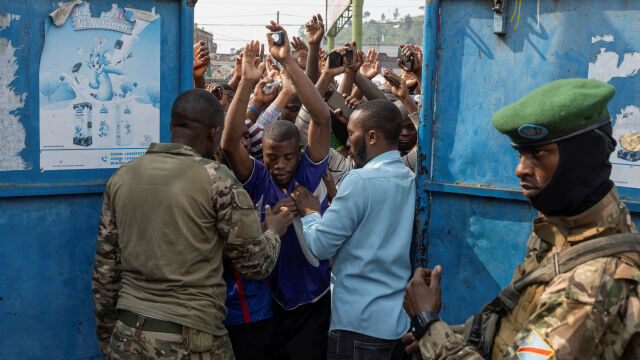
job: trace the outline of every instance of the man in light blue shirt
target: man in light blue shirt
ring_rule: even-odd
[[[373,100],[360,105],[351,117],[348,126],[351,154],[358,169],[349,171],[340,182],[337,195],[324,215],[320,216],[320,203],[306,188],[298,187],[291,194],[302,217],[305,241],[311,253],[319,259],[334,258],[333,277],[332,317],[328,345],[328,359],[396,359],[402,356],[401,336],[409,329],[410,321],[402,306],[405,287],[411,275],[410,252],[415,206],[415,182],[413,172],[404,166],[397,148],[402,124],[402,115],[394,104],[386,100]]]

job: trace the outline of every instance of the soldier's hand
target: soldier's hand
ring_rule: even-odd
[[[414,333],[409,332],[409,333],[404,334],[401,339],[401,342],[406,345],[405,350],[405,352],[409,355],[414,355],[415,360],[416,359],[422,359],[418,340],[416,340],[413,334]]]
[[[321,203],[305,186],[297,185],[291,194],[291,196],[296,204],[297,209],[302,217],[309,215],[311,213],[316,212],[320,215],[321,209]]]
[[[273,209],[272,214],[276,215],[280,213],[281,211],[286,210],[287,210],[295,215],[297,215],[298,211],[295,202],[290,196],[279,201],[275,204]]]
[[[438,264],[433,270],[422,268],[418,268],[406,288],[406,292],[404,296],[403,306],[407,313],[412,317],[417,314],[424,311],[430,311],[439,312],[441,308],[441,291],[440,284],[442,269]]]
[[[270,206],[267,205],[265,208],[265,221],[264,221],[266,229],[274,230],[281,238],[285,233],[289,225],[291,224],[294,217],[294,214],[287,209],[283,209],[277,214],[273,214]]]

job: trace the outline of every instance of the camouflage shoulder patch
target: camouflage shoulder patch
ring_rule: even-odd
[[[234,186],[232,189],[233,196],[235,204],[241,209],[254,209],[254,206],[248,193],[244,189],[243,187],[239,186]]]
[[[516,353],[521,360],[546,360],[550,358],[555,352],[542,338],[534,329],[526,340],[516,351]]]

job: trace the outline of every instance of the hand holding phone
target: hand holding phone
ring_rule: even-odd
[[[403,70],[411,72],[413,68],[414,57],[412,52],[410,49],[411,55],[407,56],[406,57],[403,51],[403,50],[406,45],[402,47],[398,48],[398,65],[402,64],[402,65],[406,68]]]

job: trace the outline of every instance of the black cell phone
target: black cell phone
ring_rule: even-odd
[[[333,51],[329,53],[328,58],[328,62],[329,68],[335,68],[339,67],[343,65],[343,58],[342,54],[337,51]]]
[[[345,52],[345,56],[347,63],[347,65],[351,66],[354,62],[354,53],[353,49],[346,49]]]
[[[402,54],[402,48],[398,48],[398,57],[402,62],[406,68],[410,71],[411,71],[413,67],[413,63],[414,59],[413,55],[406,57]]]
[[[384,73],[383,72],[383,77],[393,86],[399,88],[401,87],[400,83],[398,82],[393,78]]]
[[[213,90],[213,93],[219,101],[220,100],[222,99],[222,88],[219,87]]]
[[[354,110],[346,105],[345,102],[346,99],[337,91],[334,91],[327,103],[334,110],[341,109],[342,116],[348,119],[351,115]]]
[[[284,35],[284,31],[280,30],[272,32],[270,32],[274,41],[274,45],[283,45],[284,43],[285,38]]]
[[[123,41],[121,40],[117,40],[114,45],[114,48],[117,49],[121,49],[123,44]]]

